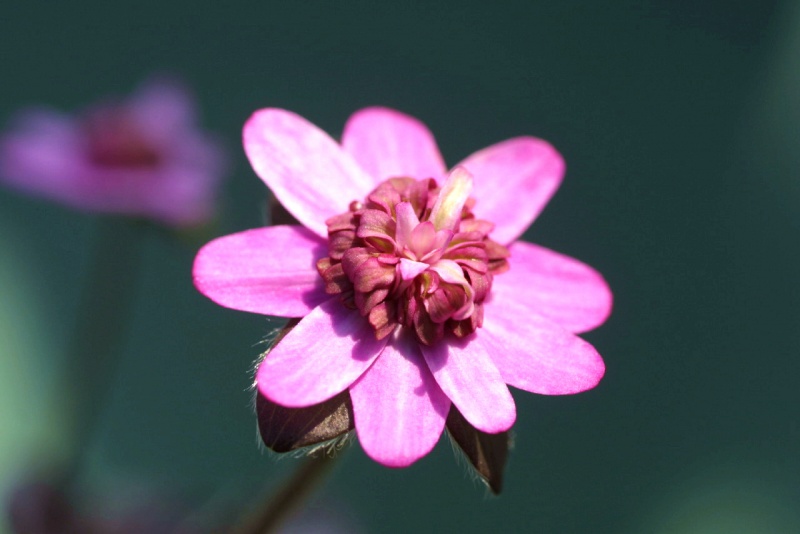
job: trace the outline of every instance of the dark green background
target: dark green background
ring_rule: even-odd
[[[197,91],[205,125],[226,139],[233,170],[224,190],[218,235],[262,225],[267,190],[249,167],[239,142],[242,124],[253,110],[270,105],[295,111],[337,136],[349,114],[363,105],[389,105],[421,118],[433,131],[450,165],[477,149],[512,136],[531,134],[550,140],[567,159],[564,185],[525,238],[585,260],[605,274],[615,294],[615,311],[605,326],[586,335],[606,359],[607,375],[597,389],[574,397],[542,397],[515,391],[519,416],[503,496],[486,499],[442,440],[433,453],[406,470],[390,470],[368,460],[356,444],[345,456],[314,506],[341,509],[347,520],[370,532],[789,532],[800,528],[799,396],[800,362],[798,267],[800,263],[800,11],[796,2],[655,0],[639,2],[291,2],[279,7],[265,2],[208,10],[194,1],[152,4],[18,2],[4,8],[0,24],[0,121],[24,104],[44,103],[69,111],[107,94],[125,94],[151,72],[177,72]],[[294,460],[277,461],[257,448],[248,384],[259,341],[276,323],[216,306],[194,291],[189,274],[198,242],[179,245],[153,233],[147,239],[128,342],[91,451],[92,468],[83,479],[89,492],[131,484],[173,491],[208,509],[244,504],[292,469]],[[54,389],[72,327],[99,219],[2,190],[0,200],[0,489],[25,466],[59,451],[60,392]]]

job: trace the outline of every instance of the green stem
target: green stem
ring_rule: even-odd
[[[83,467],[87,450],[97,426],[97,421],[106,405],[105,401],[122,352],[135,296],[143,238],[143,227],[124,219],[105,218],[98,221],[89,265],[81,294],[74,333],[69,349],[62,392],[69,399],[72,416],[72,449],[68,459],[68,480],[73,478]]]
[[[230,532],[233,534],[267,534],[275,531],[313,492],[316,487],[330,470],[336,458],[322,450],[313,455],[308,457],[305,461],[277,492],[273,494],[258,508]]]

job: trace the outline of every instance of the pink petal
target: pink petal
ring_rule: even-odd
[[[518,302],[529,311],[525,315],[535,314],[549,318],[571,332],[580,333],[596,328],[606,320],[611,311],[613,298],[610,289],[601,275],[591,267],[575,259],[540,246],[525,242],[516,242],[509,247],[511,254],[509,261],[510,269],[494,278],[491,294],[493,300]]]
[[[396,222],[390,215],[383,211],[374,209],[365,209],[361,214],[358,228],[356,232],[357,236],[363,239],[368,240],[372,238],[380,242],[385,252],[389,251],[394,252],[396,245],[394,238],[396,233]]]
[[[473,154],[460,163],[475,176],[474,195],[477,201],[473,211],[477,217],[495,223],[496,227],[491,237],[502,244],[508,244],[521,235],[539,214],[560,185],[565,169],[564,161],[558,152],[545,141],[530,137],[518,137],[493,145]]]
[[[441,239],[439,234],[431,221],[425,221],[416,226],[411,233],[408,241],[407,246],[419,260],[431,251],[438,243]],[[442,235],[447,235],[445,230]]]
[[[429,265],[425,263],[409,260],[405,258],[400,258],[398,271],[402,280],[408,281],[413,279],[418,275],[428,269]]]
[[[429,216],[429,220],[433,222],[435,227],[438,231],[445,230],[455,231],[461,219],[463,208],[473,189],[473,176],[464,167],[458,166],[451,171],[443,184]]]
[[[492,360],[489,351],[479,333],[464,339],[448,338],[434,346],[419,345],[438,384],[464,416],[474,427],[488,433],[495,433],[505,431],[513,425],[516,417],[516,411],[513,399],[500,373]]]
[[[193,271],[194,282],[199,291],[220,305],[239,310],[288,317],[302,317],[330,297],[324,293],[322,279],[315,268],[316,260],[326,256],[327,250],[324,242],[307,229],[297,226],[276,226],[251,230],[218,238],[205,245],[196,255]]]
[[[327,228],[324,221],[330,217],[347,211],[349,203],[354,200],[362,200],[374,186],[374,180],[326,133],[300,116],[285,110],[270,108],[256,111],[244,126],[243,137],[245,151],[256,174],[263,179],[283,206],[305,226],[322,237],[327,237]]]
[[[454,232],[449,230],[440,230],[435,233],[433,241],[427,244],[427,251],[418,259],[430,263],[434,263],[440,258],[454,236]],[[423,253],[420,251],[415,251],[415,253]],[[430,221],[425,221],[425,223],[430,223]]]
[[[590,344],[546,318],[531,313],[524,307],[504,300],[496,300],[485,306],[484,325],[479,334],[485,340],[494,361],[507,384],[530,392],[548,395],[573,394],[593,388],[604,375],[605,367],[602,358]]]
[[[426,455],[436,444],[443,430],[451,402],[437,384],[426,364],[414,338],[401,330],[398,336],[389,343],[370,369],[349,388],[354,410],[355,425],[362,448],[373,460],[390,467],[405,467]]]
[[[197,224],[209,220],[213,215],[216,203],[217,184],[222,177],[219,166],[212,164],[207,167],[176,165],[165,167],[161,173],[139,178],[139,185],[130,188],[139,192],[139,196],[129,195],[130,203],[119,205],[119,211],[124,213],[128,211],[135,214],[142,213],[161,221],[179,226]],[[217,147],[209,145],[204,155],[213,154]],[[136,177],[129,176],[125,180],[135,181]],[[108,197],[107,201],[110,208],[113,199]],[[116,197],[122,197],[119,192]],[[222,156],[218,150],[217,155]],[[111,180],[110,175],[106,180]]]
[[[388,178],[405,176],[420,179],[433,177],[438,180],[445,174],[446,168],[433,136],[426,126],[415,118],[387,108],[371,107],[359,111],[352,115],[346,124],[342,138],[342,145],[347,152],[351,154],[362,167],[374,177],[376,184]]]
[[[448,283],[462,285],[470,297],[472,296],[472,289],[464,274],[463,270],[457,262],[447,259],[442,259],[430,267],[430,269],[438,274],[442,280]]]
[[[71,204],[75,204],[81,199],[81,193],[75,194],[75,176],[83,167],[84,140],[79,125],[69,117],[48,109],[33,108],[19,111],[11,122],[9,130],[0,137],[0,180],[23,191],[39,194],[54,199],[66,199]]]
[[[413,231],[420,223],[420,222],[412,206],[409,202],[400,202],[395,206],[397,223],[396,236],[396,241],[398,246],[401,250],[405,247],[410,245]]]
[[[193,96],[185,85],[177,79],[166,77],[158,77],[147,81],[138,88],[127,103],[127,107],[132,113],[134,119],[150,139],[154,140],[160,145],[169,144],[177,141],[176,136],[187,131],[191,131],[194,127],[197,112]]]
[[[387,338],[377,341],[372,327],[357,311],[345,307],[337,296],[320,305],[300,321],[296,327],[272,349],[260,365],[256,375],[256,382],[261,392],[272,401],[287,407],[306,407],[325,401],[347,388],[372,365],[387,343]]]

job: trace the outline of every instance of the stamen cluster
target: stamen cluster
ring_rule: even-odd
[[[400,176],[384,181],[362,201],[353,201],[347,212],[328,219],[328,256],[317,261],[317,269],[324,280],[327,294],[340,294],[344,305],[358,310],[372,326],[378,339],[386,337],[401,325],[410,328],[422,344],[434,345],[448,332],[462,338],[472,333],[483,323],[483,305],[491,289],[493,276],[508,270],[509,250],[487,237],[494,227],[491,222],[475,218],[471,211],[475,199],[451,200],[462,192],[438,186],[434,179],[417,180]]]

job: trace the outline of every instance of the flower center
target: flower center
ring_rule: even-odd
[[[317,268],[324,281],[327,294],[340,294],[344,304],[359,311],[373,327],[377,338],[386,337],[400,325],[412,329],[421,343],[432,346],[450,332],[459,337],[468,336],[483,324],[483,302],[490,293],[493,276],[508,270],[508,249],[487,237],[495,225],[491,222],[475,218],[471,211],[475,201],[469,197],[473,179],[464,168],[455,168],[440,189],[434,179],[392,178],[383,182],[362,201],[352,201],[349,211],[328,219],[328,256],[317,261]]]
[[[159,152],[142,133],[137,124],[133,121],[125,110],[112,106],[96,109],[85,121],[84,126],[89,138],[89,157],[92,162],[99,165],[108,167],[151,168],[157,166],[162,158]]]

